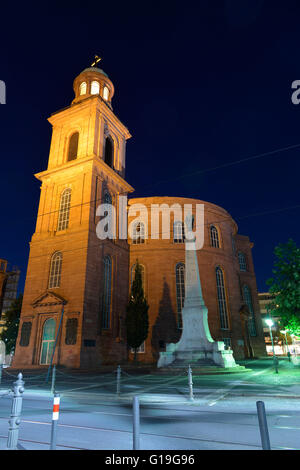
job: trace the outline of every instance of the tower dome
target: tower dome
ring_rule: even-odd
[[[109,78],[107,74],[101,69],[97,67],[92,66],[83,70],[75,79],[73,85],[75,95],[75,99],[71,102],[74,104],[86,99],[95,95],[98,96],[105,101],[110,108],[112,108],[111,104],[111,100],[114,94],[114,86],[112,82]]]

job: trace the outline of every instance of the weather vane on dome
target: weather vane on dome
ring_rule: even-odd
[[[95,59],[91,65],[93,67],[97,66],[97,65],[102,59],[97,55],[95,55]]]

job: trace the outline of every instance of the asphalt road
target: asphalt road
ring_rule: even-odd
[[[56,390],[62,395],[58,428],[57,449],[83,449],[132,450],[132,399],[134,395],[139,396],[141,406],[140,439],[140,448],[152,450],[261,450],[261,443],[255,402],[260,400],[265,402],[271,445],[272,449],[300,449],[300,380],[299,367],[285,360],[280,361],[279,374],[275,373],[271,359],[250,362],[251,371],[237,374],[225,374],[193,377],[194,401],[190,401],[187,375],[175,376],[163,376],[146,374],[122,373],[120,397],[116,393],[116,373],[92,374],[63,370],[57,372]],[[50,391],[50,384],[45,384],[45,371],[28,372],[24,372],[25,390],[19,436],[19,442],[27,449],[49,449],[51,429],[53,396]],[[8,369],[4,372],[0,390],[0,446],[5,449],[12,399],[7,393],[17,373]]]

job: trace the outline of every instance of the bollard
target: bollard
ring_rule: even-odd
[[[52,369],[52,378],[51,389],[51,393],[55,393],[55,389],[56,373],[56,365],[54,365]]]
[[[1,385],[2,378],[3,364],[0,364],[0,383]]]
[[[189,364],[188,372],[188,376],[189,392],[189,397],[190,401],[192,401],[194,400],[193,389],[193,383],[192,374],[192,370]]]
[[[140,415],[139,404],[139,400],[137,396],[134,396],[133,399],[133,450],[139,450],[140,448]]]
[[[265,408],[264,402],[260,401],[259,401],[255,404],[257,405],[257,409],[259,424],[261,439],[262,445],[262,449],[265,450],[271,450],[269,435],[267,422]]]
[[[60,396],[60,394],[56,393],[54,395],[53,407],[52,424],[51,433],[51,437],[50,450],[56,450],[57,434],[57,427],[59,416]]]
[[[18,446],[19,425],[21,421],[20,417],[21,415],[23,394],[24,390],[24,382],[22,379],[22,373],[19,373],[17,381],[13,383],[13,389],[12,387],[13,394],[13,398],[11,414],[9,422],[10,427],[9,428],[7,444],[7,450],[17,450]]]
[[[120,365],[118,365],[117,370],[117,396],[120,396],[120,391],[121,375],[121,369]]]

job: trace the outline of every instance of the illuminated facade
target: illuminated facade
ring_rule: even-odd
[[[47,365],[52,362],[70,367],[96,367],[102,364],[126,362],[131,353],[127,349],[124,325],[129,292],[136,260],[142,264],[145,293],[149,304],[149,337],[140,349],[139,360],[149,363],[154,363],[165,344],[180,339],[181,311],[184,299],[184,230],[179,221],[171,219],[172,227],[170,239],[151,240],[146,238],[148,228],[137,222],[133,239],[110,239],[100,240],[96,231],[100,216],[97,208],[101,203],[112,204],[119,211],[119,196],[131,193],[134,189],[125,181],[125,141],[131,137],[128,130],[113,112],[111,102],[114,92],[113,84],[104,71],[94,66],[84,70],[74,81],[75,98],[70,106],[55,113],[49,118],[53,131],[47,170],[35,175],[41,183],[41,192],[35,232],[32,237],[19,332],[13,366],[28,367]],[[252,245],[247,237],[237,235],[236,224],[225,210],[212,204],[204,203],[206,220],[205,245],[198,255],[205,302],[209,311],[209,321],[212,335],[233,348],[236,357],[265,355],[265,350],[257,297],[255,276],[251,253]],[[203,203],[203,201],[177,198],[130,199],[129,206],[138,202],[148,206],[152,203]],[[120,229],[118,220],[116,230]]]

